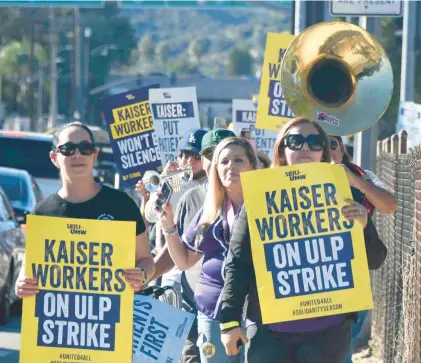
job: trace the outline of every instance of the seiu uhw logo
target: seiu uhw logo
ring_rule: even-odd
[[[300,180],[304,180],[306,179],[306,175],[300,173],[300,171],[297,170],[295,171],[286,172],[285,174],[287,178],[288,177],[290,180],[291,181]]]
[[[85,235],[86,234],[86,230],[84,230],[82,226],[79,224],[67,224],[67,228],[70,229],[70,233],[73,234],[81,234]]]

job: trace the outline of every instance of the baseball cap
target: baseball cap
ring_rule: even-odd
[[[227,129],[219,128],[218,129],[214,129],[208,132],[203,136],[201,146],[201,153],[207,149],[211,147],[213,147],[219,144],[223,139],[231,137],[236,137],[235,133]]]
[[[203,137],[207,132],[207,130],[203,129],[195,129],[191,130],[180,140],[179,144],[178,151],[190,151],[195,153],[199,153],[201,150],[202,139]]]

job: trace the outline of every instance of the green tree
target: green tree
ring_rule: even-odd
[[[196,38],[189,44],[188,51],[189,56],[195,59],[196,63],[199,63],[202,57],[207,53],[208,53],[211,45],[211,42],[206,38]]]
[[[193,74],[198,72],[198,69],[197,64],[192,64],[189,60],[182,56],[172,62],[170,62],[169,68],[170,72],[172,72],[178,74]]]
[[[105,2],[104,8],[98,9],[84,9],[81,15],[81,25],[82,29],[89,26],[92,30],[92,35],[90,41],[90,56],[89,89],[91,89],[106,84],[110,71],[128,64],[131,53],[137,47],[135,30],[127,18],[121,15],[117,3]],[[90,109],[93,108],[94,121],[101,123],[100,98],[104,96],[103,94],[98,94],[93,96],[89,96],[85,101],[88,110],[86,114],[90,114]],[[67,60],[62,71],[62,85],[68,84],[73,71],[71,65],[71,56],[72,52],[66,52]],[[69,109],[68,104],[69,95],[64,92],[63,87],[59,86],[59,112],[65,114]],[[62,36],[61,39],[62,43],[61,46],[68,44],[69,40]],[[61,34],[65,34],[67,29],[67,31],[72,30],[71,26],[68,28],[62,28]]]
[[[244,48],[237,47],[230,52],[228,61],[229,61],[228,67],[228,71],[229,75],[240,75],[238,76],[247,75],[251,75],[253,72],[253,61],[251,56],[248,50]]]
[[[138,46],[139,54],[145,61],[150,62],[153,60],[155,52],[155,48],[154,43],[152,36],[153,35],[147,34],[139,41]]]
[[[3,88],[4,100],[7,112],[18,112],[25,113],[28,109],[28,100],[29,82],[34,82],[34,79],[29,79],[30,71],[29,59],[30,49],[30,41],[27,39],[21,42],[17,41],[11,41],[0,50],[0,74],[4,82]],[[38,67],[47,63],[48,59],[46,51],[41,45],[36,43],[34,46],[34,66]]]
[[[158,43],[158,44],[155,51],[156,57],[162,65],[163,66],[165,70],[167,70],[169,57],[170,53],[170,49],[169,45],[165,42],[162,41]]]
[[[35,28],[45,34],[45,32],[48,28],[48,8],[30,8],[8,7],[0,7],[0,16],[1,32],[0,39],[3,46],[13,41],[21,41],[25,38],[30,38],[31,34],[36,33]],[[43,45],[46,44],[47,39],[44,39]],[[37,43],[41,41],[41,39],[36,39]]]
[[[18,74],[23,75],[29,71],[27,59],[30,53],[30,43],[28,39],[23,39],[25,40],[21,42],[17,41],[12,41],[6,46],[1,49],[0,54],[0,74],[7,76]],[[36,63],[40,64],[44,64],[47,62],[48,58],[47,54],[44,48],[39,44],[34,44],[34,56]]]

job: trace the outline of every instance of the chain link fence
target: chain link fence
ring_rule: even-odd
[[[385,363],[420,363],[420,332],[421,250],[421,145],[407,153],[407,132],[402,132],[399,136],[395,135],[383,141],[379,141],[377,147],[377,168],[376,173],[386,186],[394,192],[398,205],[395,215],[384,215],[377,213],[375,217],[376,225],[380,236],[388,249],[388,256],[383,266],[372,274],[372,286],[375,305],[372,320],[372,335],[378,344],[377,355],[382,358]]]

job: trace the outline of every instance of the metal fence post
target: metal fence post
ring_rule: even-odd
[[[403,130],[399,133],[399,153],[402,154],[407,154],[407,143],[408,135],[407,131]]]

